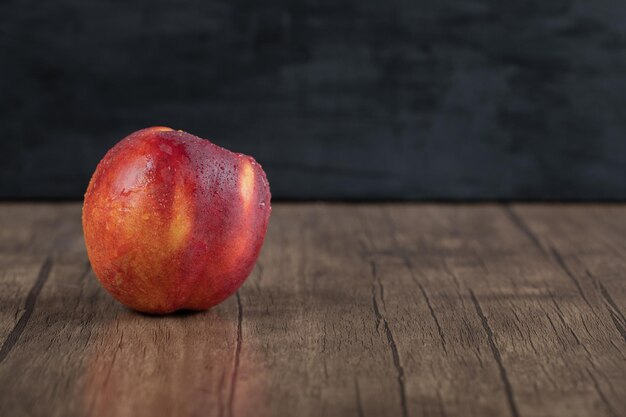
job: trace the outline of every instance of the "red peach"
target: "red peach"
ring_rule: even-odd
[[[210,142],[187,133],[164,127],[152,127],[135,132],[121,141],[110,150],[98,165],[85,194],[82,220],[87,251],[93,270],[104,288],[123,304],[135,310],[151,313],[169,313],[180,309],[203,310],[219,303],[238,290],[253,268],[262,246],[271,211],[269,186],[262,167],[251,157],[231,152]]]

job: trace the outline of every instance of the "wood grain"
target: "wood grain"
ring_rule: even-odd
[[[403,204],[361,205],[321,204],[276,204],[262,255],[251,277],[236,295],[210,311],[157,317],[135,313],[117,304],[99,285],[90,268],[83,246],[79,204],[2,204],[0,212],[0,416],[420,416],[626,416],[626,205],[479,205]]]

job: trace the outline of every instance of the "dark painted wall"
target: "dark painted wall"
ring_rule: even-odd
[[[181,1],[9,0],[0,2],[0,198],[80,197],[96,164],[110,146],[131,131],[151,125],[167,125],[211,139],[228,148],[254,155],[266,168],[275,198],[364,198],[425,199],[439,198],[626,199],[626,3],[613,0],[461,1],[370,0],[280,1],[185,0]]]

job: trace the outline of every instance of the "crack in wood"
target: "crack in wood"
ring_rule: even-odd
[[[377,274],[375,263],[371,262],[372,277],[374,281],[372,284],[372,297],[373,307],[377,321],[377,330],[380,323],[382,322],[385,333],[392,355],[394,366],[396,370],[402,413],[403,417],[408,417],[408,409],[406,399],[406,390],[404,382],[404,370],[400,360],[400,358],[396,343],[386,318],[381,314],[376,297],[376,284],[379,280]]]
[[[236,391],[236,386],[238,373],[240,362],[240,358],[242,342],[242,316],[243,314],[241,301],[239,293],[237,291],[236,296],[238,310],[237,333],[235,356],[235,359],[231,379],[229,400],[228,409],[228,416],[233,417],[234,415],[234,403]]]
[[[106,376],[102,386],[103,388],[107,386],[113,368],[115,364],[118,353],[120,350],[122,346],[124,337],[124,333],[121,333],[119,342],[114,352],[113,358],[108,368]],[[119,321],[116,317],[116,321],[119,322]]]
[[[420,290],[425,300],[431,316],[436,326],[443,350],[447,354],[446,342],[445,340],[444,333],[427,294],[423,286],[415,274],[413,268],[411,261],[406,257],[402,255],[402,259],[411,276],[413,280]]]
[[[378,332],[382,320],[382,316],[379,310],[377,301],[376,300],[376,295],[375,284],[373,284],[372,287],[372,301],[376,319],[376,331]],[[378,280],[377,279],[377,273],[375,261],[370,263],[371,267],[371,273],[373,278],[374,276],[374,281]]]
[[[591,304],[585,295],[579,282],[571,271],[567,266],[564,260],[560,254],[555,248],[551,247],[550,250],[551,253],[558,264],[565,273],[575,285],[579,293],[587,305],[593,310],[593,308]]]
[[[431,316],[436,326],[443,350],[447,354],[446,342],[442,328],[436,315],[429,298],[423,286],[415,274],[412,263],[406,254],[400,253],[399,255],[409,272],[413,281],[416,283],[425,299],[428,308]],[[385,216],[386,222],[390,227],[391,230],[395,230],[395,224],[388,211],[385,211]],[[401,247],[394,233],[392,233],[392,237],[397,250]],[[382,291],[382,285],[381,287],[381,293]]]
[[[361,398],[360,391],[358,383],[358,381],[355,377],[354,382],[356,395],[357,409],[357,413],[358,417],[364,417],[364,411]]]
[[[600,399],[605,406],[607,410],[612,416],[617,417],[618,415],[616,411],[615,411],[602,390],[601,390],[598,382],[594,375],[588,370],[590,369],[586,369],[586,371],[589,376]]]
[[[425,299],[432,318],[437,328],[438,333],[440,338],[443,350],[447,355],[447,351],[446,344],[444,334],[437,317],[432,306],[429,298],[426,292],[421,283],[417,282],[418,287],[419,287],[421,292]]]
[[[475,306],[476,311],[481,321],[483,327],[487,335],[488,342],[494,358],[498,366],[501,380],[504,386],[507,401],[511,413],[513,417],[519,417],[519,415],[512,388],[506,369],[502,361],[501,354],[494,340],[494,334],[485,315],[484,314],[476,297],[473,291],[469,290],[470,295]]]
[[[565,322],[565,316],[562,310],[558,304],[554,295],[549,289],[548,293],[552,302],[555,308],[557,316],[565,329],[570,332],[570,333],[578,345],[581,345],[584,350],[589,354],[589,352],[587,348],[582,342],[575,332],[573,328]],[[549,317],[547,311],[545,314]]]
[[[322,361],[325,378],[328,379],[328,370],[326,358],[325,352],[326,353],[327,331],[327,314],[324,314],[323,330],[322,349]]]
[[[543,253],[549,258],[553,258],[556,262],[565,273],[568,278],[573,282],[576,287],[578,292],[585,302],[593,311],[593,307],[585,295],[579,282],[571,271],[567,266],[560,254],[555,248],[550,247],[550,252],[547,252],[545,248],[541,244],[539,239],[525,222],[515,211],[510,205],[505,205],[505,211],[509,216],[512,221],[540,250]]]
[[[541,244],[539,239],[532,231],[524,221],[515,211],[509,204],[508,204],[504,206],[505,211],[514,224],[521,231],[533,242],[535,246],[545,253],[545,249]]]
[[[53,264],[52,260],[49,256],[45,260],[38,274],[38,276],[35,282],[31,288],[26,298],[24,312],[9,334],[6,338],[0,350],[0,364],[3,362],[21,337],[32,314],[38,297],[49,276]]]
[[[596,280],[601,294],[605,300],[606,304],[609,305],[607,309],[615,326],[618,331],[622,336],[626,343],[626,319],[612,298],[604,285],[600,281]]]

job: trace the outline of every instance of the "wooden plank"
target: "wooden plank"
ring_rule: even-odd
[[[9,272],[4,274],[1,284],[5,286],[9,284],[19,288],[24,297],[13,300],[16,317],[10,331],[3,339],[0,374],[2,378],[1,382],[0,409],[12,415],[29,415],[35,410],[48,412],[56,406],[55,413],[60,413],[66,406],[55,405],[62,401],[71,403],[72,399],[67,397],[48,404],[41,402],[46,396],[39,396],[39,387],[51,387],[61,381],[55,381],[42,375],[33,377],[33,367],[31,361],[37,362],[40,356],[24,357],[23,350],[40,355],[37,349],[45,351],[46,345],[42,345],[52,334],[47,327],[49,321],[47,317],[42,321],[37,312],[41,311],[41,293],[47,291],[46,287],[55,268],[54,258],[67,256],[67,244],[74,238],[80,238],[80,234],[63,232],[68,227],[80,225],[80,208],[76,204],[66,205],[3,204],[0,211],[0,266]],[[43,334],[36,340],[32,340],[32,327],[44,328]],[[3,303],[3,313],[0,319],[5,323],[8,303]],[[85,257],[82,243],[77,250]],[[55,243],[62,243],[56,251]],[[19,364],[19,369],[10,363]],[[78,297],[70,303],[78,302]],[[70,346],[74,351],[77,346]]]
[[[383,205],[313,204],[276,204],[266,242],[254,273],[235,297],[208,312],[157,317],[138,314],[120,306],[100,287],[90,269],[83,249],[79,205],[21,205],[0,206],[0,285],[3,290],[0,314],[0,342],[10,347],[0,363],[0,415],[22,416],[288,416],[377,416],[464,415],[541,416],[626,415],[626,341],[623,336],[626,211],[623,206],[533,206],[401,204]]]
[[[48,276],[51,262],[47,259],[42,263],[40,259],[29,257],[21,257],[13,255],[0,254],[0,364],[4,361],[21,336],[31,315],[37,298]]]
[[[527,233],[537,246],[557,263],[574,284],[585,303],[599,315],[611,319],[605,322],[608,332],[612,327],[622,338],[626,343],[626,321],[623,313],[626,309],[626,286],[624,280],[624,271],[626,271],[626,208],[620,205],[590,206],[592,205],[561,206],[556,210],[549,210],[546,206],[528,205],[520,205],[511,209]],[[626,345],[620,343],[617,348],[626,354]]]
[[[370,265],[361,261],[358,237],[360,223],[347,206],[303,205],[276,206],[257,275],[240,291],[243,309],[243,339],[242,352],[250,352],[240,368],[242,398],[255,398],[254,402],[242,402],[235,407],[236,415],[296,415],[300,416],[385,415],[402,415],[404,406],[398,399],[397,376],[387,338],[373,304]],[[259,374],[268,377],[255,378]]]
[[[0,411],[10,411],[9,415],[52,415],[61,416],[84,415],[110,416],[161,415],[188,415],[202,411],[203,415],[220,415],[227,407],[229,380],[232,368],[236,326],[229,311],[237,308],[232,299],[218,308],[203,314],[181,314],[160,318],[137,314],[124,308],[112,300],[98,284],[89,267],[85,254],[80,223],[80,206],[76,204],[30,205],[18,204],[3,207],[0,211],[2,265],[11,266],[6,260],[11,256],[25,258],[22,262],[30,267],[29,273],[22,272],[12,281],[5,272],[2,283],[5,287],[18,280],[20,289],[33,288],[26,298],[30,320],[20,330],[19,343],[13,344],[10,354],[0,366]],[[42,268],[37,254],[50,254]],[[4,311],[11,310],[7,304],[3,309],[2,323],[6,322]],[[39,277],[31,270],[40,269]]]
[[[0,364],[4,361],[20,338],[33,312],[36,301],[49,276],[52,265],[52,256],[72,257],[78,255],[84,257],[85,250],[80,231],[80,206],[74,203],[66,204],[42,205],[18,203],[3,203],[0,211]]]
[[[389,224],[407,268],[417,277],[415,292],[422,292],[433,319],[437,317],[441,338],[453,346],[452,351],[462,344],[462,323],[467,323],[473,348],[492,355],[490,364],[483,359],[484,366],[496,366],[499,379],[498,397],[504,400],[508,413],[496,398],[488,402],[490,408],[500,404],[496,414],[517,416],[550,415],[622,415],[625,409],[626,364],[621,350],[614,348],[620,334],[608,330],[609,317],[598,317],[579,294],[576,287],[558,263],[544,254],[519,226],[508,212],[497,206],[443,206],[421,207],[401,206],[388,210]],[[457,400],[464,390],[474,392],[480,403],[481,385],[493,383],[493,375],[476,379],[474,384],[463,383],[453,386],[473,367],[459,363],[446,378],[442,368],[435,368],[433,380],[441,383],[452,382],[453,389],[441,393],[448,413],[461,414],[471,402]],[[405,369],[419,384],[436,361],[411,361],[415,356],[408,341],[405,349],[400,339],[400,353],[406,354]],[[439,274],[427,266],[434,259],[440,260]],[[442,357],[443,350],[431,349]],[[448,270],[448,280],[442,270]],[[402,314],[396,320],[406,320]],[[394,327],[396,318],[389,320]],[[423,387],[414,392],[425,392]]]
[[[481,321],[461,280],[453,275],[447,262],[449,256],[456,254],[458,259],[467,251],[466,244],[458,234],[457,213],[448,207],[398,205],[391,208],[362,208],[358,212],[363,222],[364,255],[372,265],[377,297],[385,301],[385,325],[393,335],[398,357],[398,377],[400,388],[405,391],[407,415],[509,415],[508,403],[502,386],[498,364],[493,358]]]
[[[31,319],[20,340],[0,369],[0,410],[12,410],[11,415],[50,415],[61,416],[84,415],[111,416],[162,415],[189,415],[205,409],[208,415],[217,415],[227,407],[228,385],[233,359],[235,325],[228,311],[235,307],[232,299],[215,310],[201,314],[180,314],[161,318],[137,314],[122,307],[111,299],[100,287],[86,264],[55,262],[48,283],[41,292]]]
[[[577,300],[575,304],[561,299],[559,305],[564,314],[566,323],[573,335],[577,333],[580,344],[584,346],[588,357],[580,364],[597,394],[597,402],[612,415],[622,415],[626,409],[626,319],[624,315],[626,308],[626,208],[622,205],[566,205],[554,207],[535,205],[518,205],[510,209],[512,215],[519,219],[519,224],[536,246],[561,269],[576,290]]]
[[[84,258],[86,252],[82,235],[81,214],[81,205],[76,203],[49,203],[43,204],[21,203],[1,203],[0,208],[0,254],[16,254],[23,255],[27,254],[40,255],[44,257],[52,255],[66,259],[73,258]]]

